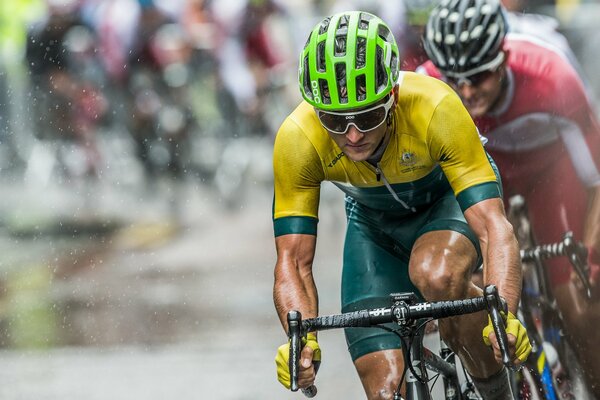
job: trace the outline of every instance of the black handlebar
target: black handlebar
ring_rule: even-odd
[[[369,309],[328,316],[324,316],[302,320],[301,315],[298,311],[289,311],[288,316],[288,322],[290,343],[289,366],[292,392],[298,390],[298,377],[301,346],[301,339],[309,332],[352,327],[370,327],[386,323],[394,322],[401,326],[409,326],[419,319],[437,319],[477,312],[487,309],[490,316],[503,358],[503,363],[508,367],[513,368],[508,351],[508,342],[503,318],[500,312],[507,313],[507,304],[499,295],[496,286],[488,285],[485,289],[485,296],[461,300],[430,302],[426,302],[411,304],[417,297],[412,293],[392,294],[393,306],[388,308]],[[313,397],[317,388],[313,386],[303,391],[307,397]]]
[[[580,242],[574,241],[573,233],[569,231],[565,233],[562,241],[556,243],[541,245],[525,250],[521,250],[521,260],[525,262],[534,262],[559,256],[566,256],[573,267],[577,275],[584,287],[587,297],[591,299],[592,291],[589,281],[589,267],[587,264],[587,248]]]

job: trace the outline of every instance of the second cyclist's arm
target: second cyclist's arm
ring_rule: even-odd
[[[505,215],[503,204],[501,198],[492,198],[474,204],[465,211],[465,217],[479,239],[484,263],[484,284],[494,284],[498,287],[500,295],[506,299],[510,311],[516,315],[521,289],[521,269],[518,244],[511,225]]]
[[[276,237],[277,260],[274,273],[275,277],[273,293],[275,306],[282,325],[287,333],[287,312],[293,309],[301,312],[303,318],[315,317],[318,313],[318,295],[312,272],[312,265],[315,252],[316,236],[305,234],[289,234]]]
[[[600,186],[596,186],[589,189],[589,203],[585,221],[586,221],[585,226],[584,236],[583,240],[589,251],[593,251],[594,253],[591,258],[591,262],[600,257]]]

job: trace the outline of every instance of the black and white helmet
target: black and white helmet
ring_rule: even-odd
[[[423,40],[427,54],[434,64],[444,75],[452,77],[461,77],[470,75],[500,64],[503,58],[502,45],[507,29],[506,17],[499,0],[442,0],[440,4],[432,10],[427,23]]]

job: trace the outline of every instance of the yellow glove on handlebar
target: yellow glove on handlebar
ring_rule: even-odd
[[[289,342],[279,347],[275,359],[277,370],[277,376],[280,383],[289,390],[291,384],[290,380],[289,363],[289,352],[290,346]],[[313,362],[321,362],[321,351],[315,334],[309,333],[306,338],[302,339],[303,346],[309,346],[313,351]]]
[[[529,340],[526,329],[516,317],[510,312],[508,312],[508,316],[505,318],[506,332],[516,337],[515,349],[516,347],[515,356],[523,363],[528,357],[532,350],[532,347]],[[489,334],[494,331],[490,317],[487,325],[483,330],[483,340],[486,345],[490,346]],[[504,313],[502,313],[503,317]]]

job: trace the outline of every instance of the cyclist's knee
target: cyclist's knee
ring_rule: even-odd
[[[393,399],[394,393],[401,378],[403,367],[402,355],[401,350],[388,350],[371,353],[358,358],[355,362],[355,366],[359,375],[367,397],[370,400],[389,400]]]
[[[477,253],[468,238],[458,232],[450,231],[437,231],[427,233],[420,237],[413,248],[409,265],[410,279],[426,298],[431,301],[436,300],[464,298],[468,293],[471,272],[477,260]]]
[[[441,300],[458,299],[465,298],[468,292],[469,281],[465,275],[460,270],[460,268],[452,268],[452,260],[437,260],[437,268],[431,268],[427,265],[420,264],[412,265],[410,271],[410,276],[411,280],[427,300],[432,301]]]

